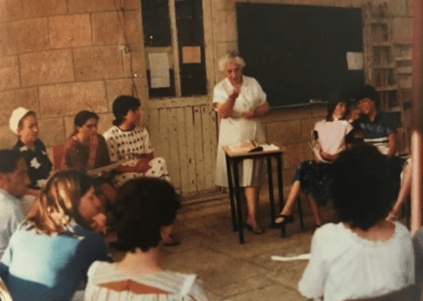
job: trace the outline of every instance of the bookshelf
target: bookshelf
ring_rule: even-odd
[[[367,45],[366,50],[367,82],[373,85],[379,93],[380,99],[380,109],[386,111],[390,111],[397,127],[397,143],[399,154],[404,155],[410,153],[410,141],[409,136],[411,125],[411,101],[412,47],[411,38],[404,38],[394,33],[393,24],[401,24],[403,20],[398,21],[398,17],[391,16],[386,2],[377,6],[369,5],[365,11],[365,31],[368,35],[365,39]]]

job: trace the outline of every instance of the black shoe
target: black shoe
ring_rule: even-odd
[[[288,215],[282,214],[280,214],[276,216],[275,223],[276,224],[280,225],[285,224],[292,223],[294,220],[294,218],[292,214]],[[283,218],[283,220],[278,222],[276,220],[279,218]]]

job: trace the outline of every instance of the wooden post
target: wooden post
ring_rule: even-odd
[[[422,223],[422,129],[421,116],[423,116],[421,103],[422,101],[422,63],[423,21],[422,17],[423,11],[423,0],[413,0],[412,5],[413,16],[412,21],[413,28],[412,61],[413,70],[412,75],[412,135],[411,139],[412,167],[411,203],[411,222],[410,227],[411,233],[415,233],[418,230]]]

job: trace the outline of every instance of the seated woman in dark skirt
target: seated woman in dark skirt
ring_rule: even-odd
[[[313,134],[316,144],[315,153],[316,159],[302,162],[297,168],[287,202],[283,209],[277,217],[274,223],[281,224],[292,222],[293,218],[292,213],[294,205],[298,198],[300,191],[306,192],[317,227],[322,226],[322,221],[318,206],[324,206],[327,202],[330,189],[332,161],[336,159],[339,153],[345,149],[348,134],[352,131],[353,127],[344,119],[347,112],[347,105],[346,101],[338,99],[328,104],[328,113],[326,119],[317,122],[314,128]]]

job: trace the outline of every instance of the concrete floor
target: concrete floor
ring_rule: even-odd
[[[255,235],[245,230],[246,243],[240,246],[237,232],[232,231],[230,216],[229,200],[225,198],[220,200],[207,203],[185,206],[179,210],[175,227],[175,232],[182,242],[180,246],[162,248],[164,268],[187,273],[195,273],[204,281],[211,300],[241,300],[246,301],[255,300],[306,300],[297,291],[297,284],[308,261],[282,262],[275,262],[270,259],[271,255],[290,256],[303,254],[310,252],[310,245],[314,224],[312,218],[306,212],[305,219],[306,230],[300,230],[298,215],[295,215],[295,222],[287,226],[287,238],[280,238],[280,229],[269,229],[270,215],[265,200],[261,202],[260,214],[262,223],[266,231],[263,235]],[[334,220],[333,209],[326,207],[322,211],[325,222]]]

